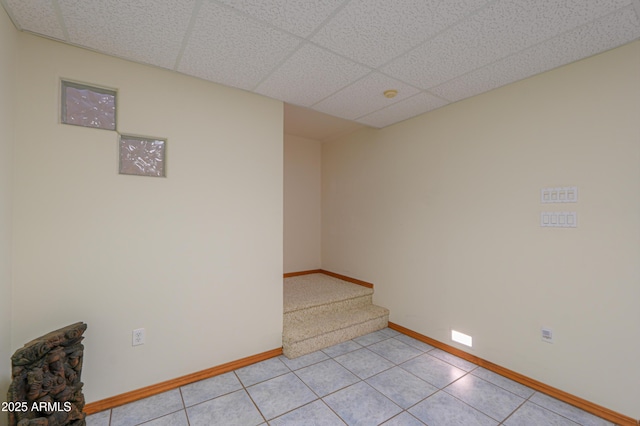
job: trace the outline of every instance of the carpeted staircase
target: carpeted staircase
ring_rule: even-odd
[[[284,313],[283,336],[283,354],[289,358],[295,358],[354,338],[387,327],[389,310],[372,304],[373,289],[352,283],[320,273],[284,278]]]

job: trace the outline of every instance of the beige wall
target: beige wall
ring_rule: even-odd
[[[11,354],[11,300],[12,296],[11,285],[11,183],[14,129],[14,68],[17,39],[17,32],[2,7],[0,7],[0,361],[0,402],[6,400],[6,391],[11,379],[11,370],[9,361]],[[7,425],[7,414],[0,412],[0,425]]]
[[[315,140],[284,134],[284,272],[296,272],[321,268],[321,147],[321,142]]]
[[[16,122],[14,201],[14,260],[13,349],[50,330],[77,321],[87,322],[84,380],[86,400],[90,402],[280,347],[282,325],[283,143],[281,102],[155,68],[135,64],[21,33],[19,39]],[[117,136],[115,132],[58,124],[59,82],[61,77],[118,89],[118,125],[120,132],[167,138],[167,179],[119,175],[117,169]],[[140,327],[146,328],[146,345],[131,347],[131,331]]]
[[[376,283],[375,302],[390,308],[392,321],[448,344],[451,328],[470,334],[475,341],[472,349],[461,348],[488,360],[634,418],[640,418],[640,369],[635,367],[640,357],[640,196],[640,41],[505,87],[379,131],[367,130],[323,146],[323,268]],[[541,187],[578,185],[578,204],[555,205],[539,203]],[[577,229],[540,228],[541,210],[577,211]],[[553,328],[555,344],[541,342],[540,326]]]

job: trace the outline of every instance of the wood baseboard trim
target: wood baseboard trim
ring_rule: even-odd
[[[621,426],[636,426],[640,425],[640,421],[616,412],[583,399],[530,378],[521,374],[500,366],[459,349],[421,334],[397,324],[389,322],[389,328],[397,331],[466,360],[476,364],[502,376],[529,387],[602,418]]]
[[[177,388],[192,383],[222,374],[265,360],[276,357],[282,354],[282,347],[217,366],[194,373],[146,387],[94,402],[85,405],[84,412],[88,415],[113,408]]]
[[[330,276],[355,284],[369,288],[373,288],[375,286],[371,283],[367,282],[336,273],[329,271],[325,270],[321,270],[321,273]]]
[[[305,275],[317,273],[322,273],[322,269],[316,269],[314,270],[309,270],[296,272],[284,273],[284,278],[288,278],[292,277]]]
[[[369,288],[373,288],[375,286],[371,283],[367,282],[336,273],[329,271],[321,269],[314,270],[302,271],[299,272],[285,273],[283,278],[305,275],[309,274],[320,273],[349,282],[355,284]]]

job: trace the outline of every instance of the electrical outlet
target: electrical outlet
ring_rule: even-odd
[[[544,326],[541,330],[541,338],[543,342],[552,343],[553,343],[553,333],[552,329],[545,327]]]
[[[144,328],[140,328],[132,331],[132,346],[143,345],[145,342],[145,330]]]

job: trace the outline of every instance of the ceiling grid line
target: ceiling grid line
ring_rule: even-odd
[[[0,6],[2,6],[5,10],[11,21],[18,31],[23,31],[23,30],[20,25],[19,22],[14,15],[12,10],[10,9],[6,3],[6,0],[0,0]]]
[[[504,56],[482,66],[471,70],[444,82],[430,88],[429,90],[435,90],[452,82],[453,81],[469,76],[483,70],[488,69],[509,59],[525,53],[543,45],[553,39],[556,39],[573,32],[581,28],[586,28],[601,19],[614,15],[627,8],[634,8],[630,5],[621,9],[615,10],[576,27],[571,28],[559,33],[552,38],[548,38]],[[640,23],[640,13],[636,13],[638,21]],[[449,99],[449,102],[455,102],[458,100],[453,99]],[[512,82],[507,82],[504,84],[509,84]],[[555,68],[544,70],[548,71]],[[495,88],[502,87],[503,86],[499,86]]]
[[[423,40],[419,43],[415,45],[410,47],[401,53],[395,56],[379,66],[378,68],[381,73],[383,68],[392,63],[399,58],[404,56],[412,51],[417,49],[435,39],[443,33],[445,33],[458,25],[462,22],[477,14],[483,10],[487,8],[492,4],[497,2],[500,0],[490,0],[492,1],[487,1],[485,5],[479,8],[474,10],[468,14],[460,18],[445,28],[435,33],[429,37]]]
[[[547,38],[536,43],[523,48],[518,51],[512,52],[489,63],[483,65],[479,67],[468,71],[451,79],[425,90],[435,89],[452,81],[472,74],[484,69],[489,68],[509,58],[522,54],[527,51],[535,48],[551,40]],[[588,27],[598,20],[602,19],[620,12],[621,8],[599,17],[581,25],[580,26],[571,28],[557,34],[554,38],[558,38],[570,33],[576,29]],[[640,14],[638,14],[638,18],[640,21]],[[629,5],[630,9],[633,6]],[[450,102],[454,102],[451,99]]]
[[[374,69],[369,68],[369,72],[368,72],[359,78],[346,85],[335,91],[329,94],[323,98],[319,100],[310,106],[312,107],[319,104],[335,95],[343,90],[348,88],[352,86],[369,77],[377,71]]]
[[[302,39],[298,46],[294,49],[287,55],[277,64],[268,72],[264,75],[262,79],[257,82],[252,88],[251,91],[257,91],[259,87],[275,73],[279,69],[307,44],[306,40]]]
[[[182,58],[187,45],[191,36],[199,10],[201,9],[203,0],[196,0],[190,19],[188,26],[182,40],[181,46],[177,55],[172,71],[178,71],[180,64]]]
[[[331,51],[311,41],[312,37],[328,22],[345,7],[352,0],[345,0],[341,5],[336,8],[333,12],[318,25],[315,27],[311,33],[304,37],[300,37],[302,40],[301,44],[284,59],[261,80],[253,87],[254,92],[256,90],[266,81],[285,63],[293,56],[298,52],[306,45],[314,45],[319,48]],[[349,58],[345,57],[346,60],[352,60]],[[364,64],[359,64],[364,66]]]
[[[52,5],[59,25],[63,33],[65,42],[70,42],[70,39],[68,30],[65,21],[64,17],[60,8],[60,6],[57,0],[52,0]]]

